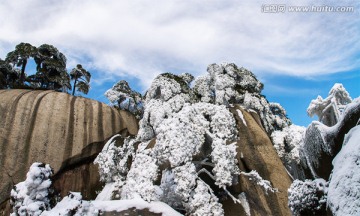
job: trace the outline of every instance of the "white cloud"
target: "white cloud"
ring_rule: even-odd
[[[233,0],[223,1],[205,0],[193,1],[167,0],[149,1],[145,0],[123,1],[70,0],[46,1],[37,0],[17,1],[7,0],[0,5],[0,58],[17,44],[23,41],[38,45],[45,43],[53,44],[66,54],[71,68],[78,62],[92,69],[101,70],[106,78],[99,78],[93,83],[105,81],[114,76],[130,76],[140,79],[143,86],[147,86],[156,74],[168,71],[183,71],[204,73],[207,64],[224,61],[233,62],[258,73],[274,73],[301,76],[312,76],[349,70],[359,68],[360,62],[354,58],[359,56],[360,44],[359,40],[360,28],[359,2],[346,0],[340,4],[356,6],[354,13],[292,13],[288,12],[273,14],[261,12],[261,5],[270,3],[266,0],[241,2]],[[330,4],[338,5],[339,1],[286,1],[287,6],[293,5]]]

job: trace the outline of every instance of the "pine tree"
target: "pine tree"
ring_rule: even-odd
[[[71,80],[74,80],[73,90],[72,91],[72,95],[74,95],[76,90],[85,94],[86,94],[89,92],[90,86],[90,82],[91,76],[90,72],[89,72],[83,68],[81,64],[78,64],[75,68],[74,67],[70,73]]]

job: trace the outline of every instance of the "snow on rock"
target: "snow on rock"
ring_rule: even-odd
[[[334,215],[360,215],[360,126],[355,126],[346,136],[341,150],[338,154],[333,161],[333,166],[334,166],[330,181],[328,196],[328,206]]]
[[[237,111],[238,115],[242,121],[242,122],[246,127],[247,125],[247,124],[245,120],[241,110],[238,109]]]
[[[179,213],[173,209],[168,205],[162,202],[155,201],[153,202],[147,202],[142,199],[138,197],[133,199],[127,200],[123,200],[101,201],[92,201],[91,204],[94,208],[102,211],[103,212],[119,212],[124,211],[128,209],[134,208],[139,209],[149,209],[150,212],[162,214],[164,216],[179,216],[183,215]]]
[[[125,211],[132,208],[141,209],[148,209],[150,212],[162,214],[164,216],[180,216],[181,214],[174,210],[169,206],[162,202],[147,202],[142,199],[138,197],[134,198],[135,199],[123,200],[99,201],[100,200],[92,201],[88,201],[82,200],[81,194],[72,192],[67,196],[62,199],[54,208],[48,211],[43,212],[40,216],[54,216],[52,215],[65,216],[72,215],[77,216],[81,216],[85,215],[92,216],[96,216],[101,215],[101,212],[120,212]]]
[[[360,117],[360,98],[355,98],[350,104],[346,105],[341,115],[339,120],[336,124],[331,127],[329,127],[318,121],[314,121],[310,124],[306,130],[303,148],[301,151],[306,159],[308,165],[314,177],[320,177],[328,180],[332,167],[328,166],[340,150],[343,142],[345,134],[353,127],[357,124],[358,120]]]
[[[251,215],[250,210],[250,206],[248,201],[247,200],[246,195],[243,191],[242,193],[240,193],[238,197],[245,212],[247,216],[250,216]]]
[[[92,203],[93,202],[81,200],[83,199],[80,193],[72,192],[67,196],[65,197],[53,208],[51,210],[45,211],[40,215],[43,216],[54,216],[52,215],[66,216],[70,215],[79,216],[85,215],[92,216],[96,216],[100,213],[99,209],[94,207]]]
[[[97,196],[95,200],[99,201],[103,201],[110,200],[113,198],[113,194],[115,183],[116,182],[111,182],[106,184],[105,184],[104,188],[102,190]]]
[[[51,203],[52,193],[50,176],[53,174],[51,167],[47,164],[36,162],[31,165],[31,166],[27,174],[26,180],[17,184],[11,192],[11,197],[12,201],[13,211],[12,215],[31,215],[36,216],[40,215],[43,211],[52,208]]]
[[[301,126],[293,125],[283,128],[283,130],[275,131],[271,134],[271,138],[275,148],[279,156],[292,176],[297,177],[299,176],[301,171],[298,167],[302,161],[301,160],[302,155],[300,155],[300,151],[304,144],[304,137],[306,128]]]

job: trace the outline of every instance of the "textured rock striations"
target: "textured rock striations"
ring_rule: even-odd
[[[291,215],[290,211],[288,207],[287,190],[291,184],[291,180],[285,168],[277,154],[266,132],[258,119],[260,117],[254,112],[245,110],[239,106],[230,109],[236,119],[240,139],[237,143],[237,159],[239,162],[239,168],[244,171],[248,172],[255,169],[263,179],[270,181],[273,187],[278,189],[278,192],[265,191],[262,187],[258,185],[253,181],[249,180],[248,176],[240,175],[238,184],[233,186],[230,190],[235,194],[244,193],[250,208],[250,215]],[[223,202],[225,213],[225,215],[246,215],[240,204],[236,204],[229,199]],[[242,116],[239,116],[238,112],[242,112]]]
[[[61,194],[65,196],[68,190],[81,191],[87,199],[93,197],[94,186],[99,180],[97,168],[90,164],[102,148],[106,140],[115,134],[119,133],[136,135],[138,128],[138,122],[130,113],[116,110],[100,102],[80,97],[74,97],[68,94],[51,91],[9,90],[0,90],[0,204],[8,199],[12,186],[26,178],[26,174],[31,164],[37,161],[50,164],[54,170],[55,176],[55,186],[62,189]]]

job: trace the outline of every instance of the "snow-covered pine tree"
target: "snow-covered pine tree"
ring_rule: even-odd
[[[52,182],[51,182],[50,178],[53,173],[51,167],[47,164],[37,162],[32,164],[27,175],[26,180],[17,184],[11,192],[11,204],[13,207],[13,216],[22,215],[29,215],[36,216],[40,215],[43,211],[48,210],[55,205],[56,198],[54,195],[54,191],[51,186]]]
[[[123,80],[121,80],[113,86],[113,87],[106,91],[104,95],[106,96],[111,103],[113,105],[121,109],[130,111],[132,113],[139,119],[142,117],[143,111],[143,98],[141,94],[131,89],[127,81]]]

